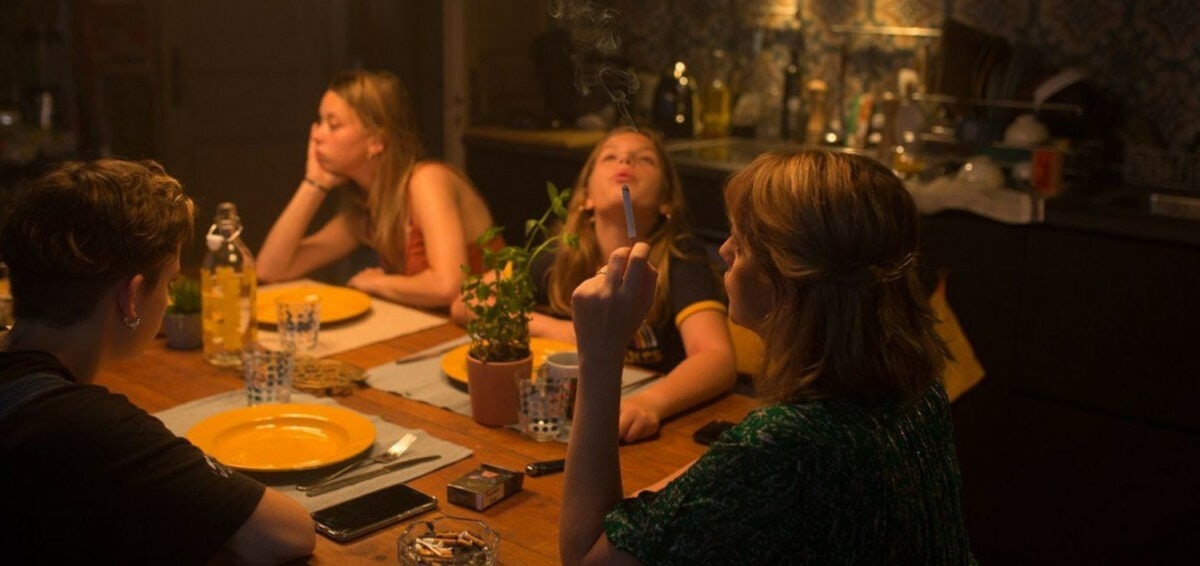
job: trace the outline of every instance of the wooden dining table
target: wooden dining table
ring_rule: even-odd
[[[492,428],[478,425],[470,417],[366,386],[335,400],[342,405],[368,415],[377,415],[404,428],[423,429],[435,437],[470,448],[472,456],[410,481],[409,485],[439,498],[439,509],[422,517],[443,514],[482,520],[500,535],[499,563],[513,565],[559,564],[558,523],[563,494],[563,473],[524,478],[523,489],[481,512],[447,503],[446,485],[484,463],[520,472],[531,462],[565,458],[565,443],[534,441],[507,427]],[[97,383],[128,397],[134,403],[152,414],[191,401],[244,387],[238,370],[215,367],[204,361],[199,351],[169,351],[161,338],[137,357],[111,364],[97,376]],[[730,393],[664,423],[659,434],[649,440],[620,446],[624,490],[629,494],[659,480],[700,456],[706,449],[692,440],[692,432],[714,419],[738,421],[758,404],[748,396]],[[348,543],[339,543],[319,536],[315,552],[304,564],[330,564],[397,563],[397,542],[405,523],[401,523]],[[366,369],[388,363],[464,335],[462,328],[449,323],[423,331],[379,342],[330,356]]]

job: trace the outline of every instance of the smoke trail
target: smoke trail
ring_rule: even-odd
[[[609,62],[610,58],[619,55],[621,46],[620,29],[620,12],[611,8],[599,6],[589,0],[551,0],[548,4],[549,15],[565,23],[570,33],[575,50],[572,59],[575,64],[575,86],[580,93],[587,95],[597,88],[614,104],[627,123],[637,128],[629,109],[633,93],[637,91],[639,84],[633,68],[623,69]]]

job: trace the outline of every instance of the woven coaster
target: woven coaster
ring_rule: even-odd
[[[295,389],[321,397],[328,396],[343,396],[351,394],[354,390],[365,382],[367,375],[364,369],[349,363],[337,360],[325,359],[317,359],[309,357],[298,357],[295,363],[293,385]]]

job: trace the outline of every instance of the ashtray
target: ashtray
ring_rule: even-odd
[[[407,525],[397,542],[399,564],[414,566],[454,564],[452,565],[492,566],[496,562],[500,536],[482,521],[450,516],[442,516],[428,520],[418,520]]]

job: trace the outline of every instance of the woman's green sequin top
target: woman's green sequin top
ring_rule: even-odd
[[[960,502],[960,480],[954,449],[948,399],[938,383],[919,399],[909,402],[868,402],[826,398],[794,405],[774,405],[753,411],[742,423],[723,434],[689,470],[662,490],[622,501],[606,517],[604,527],[610,542],[648,564],[906,564],[936,565],[972,563]]]

